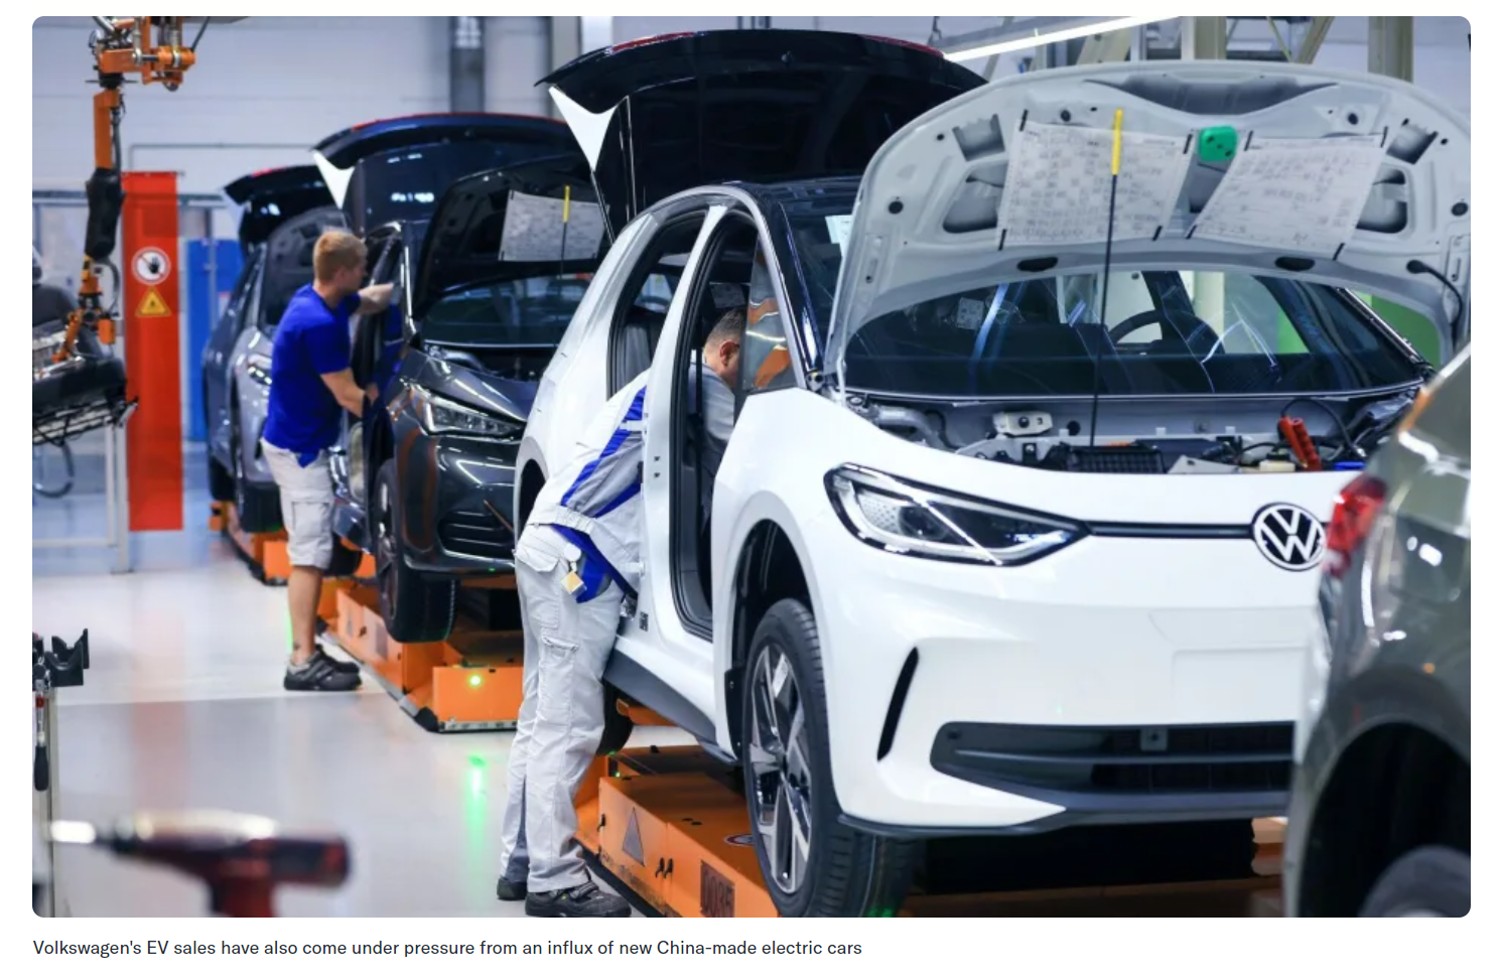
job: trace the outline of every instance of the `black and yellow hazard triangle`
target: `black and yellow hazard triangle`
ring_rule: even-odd
[[[150,287],[137,310],[137,316],[142,317],[163,317],[171,315],[171,311],[155,287]]]
[[[632,807],[621,847],[623,852],[638,863],[644,866],[644,859],[643,846],[637,811]]]

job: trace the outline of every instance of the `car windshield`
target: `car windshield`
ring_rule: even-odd
[[[845,385],[855,389],[936,397],[1079,396],[1094,393],[1097,355],[1099,392],[1104,395],[1296,394],[1357,391],[1418,383],[1422,374],[1406,353],[1342,290],[1285,277],[1218,271],[1112,270],[1106,304],[1102,274],[1086,272],[1002,282],[930,299],[880,316],[852,332],[845,353]],[[847,208],[786,208],[795,244],[797,268],[820,328],[827,334],[849,220]]]
[[[450,291],[433,302],[422,321],[421,333],[424,340],[441,345],[473,347],[555,347],[560,341],[588,285],[588,277],[579,273],[493,282]]]
[[[976,397],[1058,395],[1116,395],[1238,395],[1349,392],[1397,386],[1420,381],[1419,367],[1346,294],[1335,288],[1282,277],[1232,271],[1111,271],[1106,294],[1104,276],[1087,272],[1003,282],[930,299],[883,315],[853,331],[845,356],[846,384],[851,388],[936,396]]]

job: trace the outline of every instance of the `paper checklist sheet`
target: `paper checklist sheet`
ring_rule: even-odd
[[[1226,174],[1196,222],[1191,237],[1331,258],[1353,236],[1385,153],[1376,137],[1256,140],[1252,137],[1231,163]]]
[[[1109,129],[1033,124],[1017,131],[1013,139],[999,210],[1000,247],[1103,243],[1109,232],[1113,131]],[[1168,225],[1191,163],[1181,138],[1123,132],[1114,221],[1114,240],[1150,239]]]

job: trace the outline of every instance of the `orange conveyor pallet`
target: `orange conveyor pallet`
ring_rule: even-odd
[[[663,915],[683,917],[773,917],[777,913],[765,886],[751,840],[745,800],[725,768],[695,747],[628,749],[597,765],[598,781],[589,780],[578,800],[580,842],[610,874],[647,905]],[[1282,824],[1272,818],[1255,822],[1256,854],[1253,867],[1241,877],[1216,880],[955,892],[947,894],[914,892],[895,915],[923,917],[990,916],[1279,916]]]
[[[519,714],[522,685],[522,634],[518,631],[484,631],[460,623],[446,641],[435,643],[403,643],[390,639],[381,616],[376,592],[365,586],[346,581],[325,583],[320,613],[328,628],[324,638],[331,638],[352,658],[358,661],[420,726],[436,733],[512,729]]]
[[[215,501],[212,505],[209,528],[222,533],[229,539],[258,580],[269,585],[284,585],[290,573],[285,532],[265,534],[245,532],[241,527],[233,503]]]

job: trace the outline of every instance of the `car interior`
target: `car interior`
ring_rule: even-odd
[[[264,274],[260,289],[258,327],[269,336],[273,334],[293,295],[313,280],[313,250],[318,237],[328,228],[341,228],[345,226],[342,213],[337,208],[323,208],[301,215],[286,222],[274,232],[268,240]]]
[[[1133,273],[1137,296],[1121,289],[1108,304],[1109,326],[1098,322],[1098,299],[1065,278],[1092,280],[1097,277],[1043,278],[980,288],[920,303],[879,316],[853,334],[846,358],[849,385],[866,390],[940,395],[1071,396],[1092,394],[1096,357],[1102,395],[1264,394],[1365,389],[1409,382],[1411,369],[1396,346],[1384,342],[1335,289],[1271,277],[1225,276],[1213,313],[1194,301],[1182,274],[1174,272]]]
[[[611,336],[608,389],[611,396],[651,365],[666,319],[668,309],[702,225],[704,215],[692,214],[678,219],[661,230],[626,283],[623,295],[633,297],[628,304],[622,303],[617,307]]]
[[[700,355],[709,335],[724,314],[735,309],[749,314],[750,285],[758,241],[755,224],[731,216],[721,228],[704,261],[705,274],[696,284],[686,306],[682,344],[675,356],[678,367],[673,400],[672,451],[674,461],[672,550],[679,609],[687,622],[707,631],[711,624],[711,519],[715,477],[727,447],[709,433],[704,405],[705,386],[719,383],[717,378],[704,378],[711,370]],[[735,393],[736,415],[742,400],[739,378],[727,380],[730,390]]]

